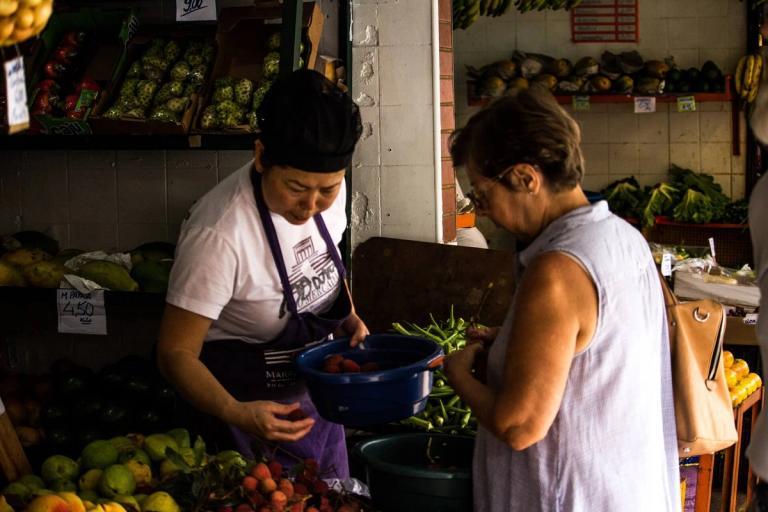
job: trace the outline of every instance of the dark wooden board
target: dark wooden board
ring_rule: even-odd
[[[493,282],[477,321],[487,325],[498,325],[502,323],[511,302],[514,286],[515,254],[511,252],[375,237],[356,247],[352,259],[352,291],[357,311],[373,333],[390,330],[392,321],[403,322],[427,323],[431,312],[437,320],[449,318],[451,304],[455,306],[455,315],[468,320],[477,310],[489,285]]]

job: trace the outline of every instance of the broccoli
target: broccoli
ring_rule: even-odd
[[[600,192],[606,199],[612,212],[621,217],[634,217],[638,215],[638,211],[643,199],[643,192],[634,176],[613,182]]]
[[[679,198],[679,189],[665,182],[660,182],[652,188],[642,209],[642,218],[643,226],[648,227],[652,227],[655,223],[655,217],[658,215],[663,215],[669,212],[677,202]]]
[[[698,191],[693,188],[689,188],[685,193],[680,203],[674,208],[673,217],[675,221],[693,223],[707,223],[712,221],[715,217],[716,210],[713,202],[708,195]]]

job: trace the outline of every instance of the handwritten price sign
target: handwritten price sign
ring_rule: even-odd
[[[191,21],[214,21],[217,19],[216,0],[176,0],[176,21],[186,22]]]
[[[88,294],[84,294],[74,289],[58,289],[58,332],[63,333],[107,335],[106,316],[104,304],[104,290],[96,290]]]
[[[10,134],[27,129],[29,125],[29,112],[27,106],[27,100],[23,58],[18,57],[4,63],[4,68],[5,86],[7,102],[7,116]]]

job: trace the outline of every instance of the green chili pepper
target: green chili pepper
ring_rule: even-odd
[[[453,397],[447,402],[446,407],[450,408],[451,407],[455,405],[459,400],[460,399],[459,395],[454,395],[454,397]]]
[[[461,421],[461,427],[463,428],[467,426],[471,417],[471,412],[466,412],[462,418]]]

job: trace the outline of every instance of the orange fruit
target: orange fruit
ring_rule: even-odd
[[[34,14],[34,24],[33,26],[37,29],[42,29],[47,23],[52,13],[53,6],[51,2],[47,2],[40,5],[35,9]]]
[[[20,43],[26,40],[31,37],[34,33],[34,28],[32,27],[22,29],[22,28],[16,26],[10,38],[5,42],[10,43]]]
[[[724,368],[728,369],[729,368],[731,367],[734,361],[734,357],[732,353],[729,351],[723,351],[723,356]]]
[[[33,26],[35,18],[33,9],[24,7],[17,10],[15,15],[16,25],[17,28],[25,29]]]
[[[0,0],[0,16],[9,16],[13,14],[17,10],[19,5],[17,0]]]
[[[732,365],[731,365],[730,369],[734,371],[738,374],[740,379],[746,377],[749,372],[749,367],[747,363],[742,359],[735,359]]]
[[[726,368],[725,373],[726,381],[729,388],[734,388],[737,384],[739,380],[739,375],[735,371],[730,368]]]
[[[742,403],[747,396],[745,387],[740,386],[731,389],[731,395],[732,403],[733,407],[735,407]]]

